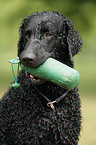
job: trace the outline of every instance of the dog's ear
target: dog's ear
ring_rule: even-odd
[[[64,27],[62,28],[66,29],[64,31],[65,34],[63,34],[67,37],[66,38],[67,43],[66,41],[67,45],[67,59],[66,57],[67,61],[66,59],[68,65],[72,67],[74,66],[73,60],[73,56],[79,52],[82,44],[82,41],[80,37],[76,31],[75,30],[73,24],[68,18],[64,18],[64,23],[63,21]],[[63,40],[64,42],[64,39]]]
[[[23,36],[24,32],[24,28],[25,24],[28,19],[28,17],[26,17],[22,22],[20,28],[19,27],[20,37],[18,43],[18,53],[17,51],[18,55],[17,53],[18,57],[23,50],[24,46],[24,34]]]
[[[67,35],[68,33],[67,40],[68,44],[70,51],[71,49],[72,56],[73,56],[79,52],[82,44],[82,41],[78,33],[78,32],[75,31],[73,24],[70,20],[66,18],[67,28]]]
[[[71,65],[73,65],[73,56],[79,52],[82,44],[82,41],[80,37],[76,31],[75,30],[72,22],[67,18],[66,19],[66,24],[67,38],[67,42],[69,54]]]

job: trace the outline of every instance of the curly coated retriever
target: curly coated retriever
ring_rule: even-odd
[[[7,93],[3,97],[0,103],[0,144],[3,145],[63,145],[77,145],[79,139],[81,127],[81,113],[80,106],[81,108],[80,99],[78,93],[78,88],[76,87],[70,91],[66,94],[67,90],[57,85],[47,81],[34,77],[34,79],[30,78],[30,74],[26,74],[22,69],[19,74],[18,81],[21,85],[18,89],[10,87]],[[78,34],[74,29],[72,22],[61,14],[55,11],[53,12],[38,12],[31,15],[24,19],[20,28],[20,38],[18,44],[18,55],[20,59],[21,63],[27,66],[35,68],[39,66],[47,60],[47,58],[51,57],[73,68],[73,56],[79,52],[82,44],[82,42]],[[52,101],[62,96],[63,93],[67,95],[60,101],[58,103],[54,104],[55,108],[54,110],[46,105],[48,103],[44,97],[45,96]]]

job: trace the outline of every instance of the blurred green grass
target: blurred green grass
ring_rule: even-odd
[[[81,137],[79,143],[79,145],[96,145],[96,96],[87,96],[89,95],[85,96],[81,95],[82,107],[82,117],[83,115],[82,122],[82,126]]]

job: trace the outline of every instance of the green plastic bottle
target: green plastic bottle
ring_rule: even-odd
[[[74,69],[56,60],[52,58],[48,58],[43,64],[36,68],[28,67],[24,66],[23,64],[21,65],[22,69],[26,71],[32,75],[44,80],[46,80],[56,84],[68,90],[73,89],[76,85],[77,87],[80,77],[80,76],[77,70]]]

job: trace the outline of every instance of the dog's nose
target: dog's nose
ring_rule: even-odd
[[[24,58],[22,58],[22,62],[28,64],[28,63],[32,63],[34,60],[34,59],[26,57]]]
[[[26,66],[32,66],[33,62],[36,60],[36,56],[33,54],[28,54],[30,55],[26,54],[22,54],[21,52],[21,55],[19,57],[22,64]]]

